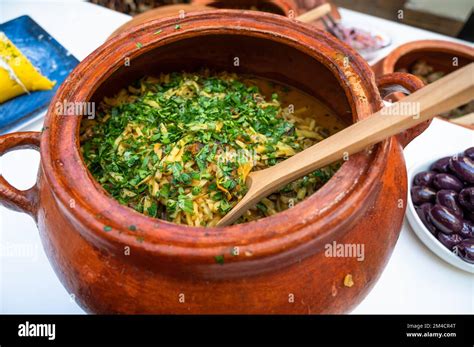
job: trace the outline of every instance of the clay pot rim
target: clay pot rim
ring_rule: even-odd
[[[460,43],[442,40],[419,40],[417,41],[412,41],[404,44],[396,48],[392,51],[384,58],[382,68],[382,74],[386,74],[394,72],[395,67],[397,63],[402,57],[416,52],[427,51],[445,53],[458,54],[464,57],[473,59],[472,48],[466,45]]]
[[[154,20],[120,34],[100,47],[79,64],[59,89],[48,110],[41,146],[41,165],[47,180],[63,211],[78,228],[84,237],[98,241],[101,245],[130,246],[155,254],[178,258],[184,255],[213,262],[213,257],[229,247],[252,245],[252,249],[261,257],[282,252],[311,240],[331,233],[341,225],[340,216],[345,216],[343,223],[348,222],[362,211],[385,165],[391,140],[384,141],[371,151],[352,156],[324,186],[310,197],[293,208],[253,222],[221,228],[189,227],[151,218],[122,205],[106,193],[90,174],[83,161],[79,149],[79,129],[80,117],[56,115],[54,105],[62,100],[75,101],[87,101],[97,89],[101,82],[114,73],[123,62],[120,49],[125,49],[130,60],[157,47],[199,35],[211,35],[217,30],[222,34],[249,35],[278,41],[318,58],[320,62],[325,61],[344,89],[353,112],[360,120],[375,111],[369,102],[362,102],[361,98],[374,100],[377,105],[381,104],[374,77],[368,64],[349,47],[323,32],[278,15],[252,11],[232,10],[213,11],[192,13],[180,21],[181,29],[176,31],[177,17]],[[352,65],[345,67],[342,61],[335,61],[318,51],[326,45],[334,52],[345,52],[355,58]],[[332,189],[341,190],[332,203],[324,205],[317,203],[324,194],[331,194]],[[93,67],[99,63],[108,64],[107,76],[97,76],[92,73]],[[296,32],[316,46],[309,49],[293,36]],[[221,28],[225,19],[239,24],[233,27]],[[74,180],[80,189],[71,188],[68,179]],[[163,33],[150,38],[149,34],[159,29]],[[209,26],[208,19],[219,19],[213,27]],[[130,220],[138,231],[129,230]],[[343,81],[343,77],[351,76],[351,83]],[[105,232],[104,226],[111,226],[113,231]],[[144,237],[143,242],[137,244],[137,236]],[[243,261],[245,257],[234,257],[236,261]],[[358,89],[350,90],[357,81]],[[75,208],[68,207],[72,200],[75,204]],[[351,169],[354,175],[346,177]],[[136,42],[140,42],[142,47],[136,47]],[[196,26],[187,27],[191,22]]]

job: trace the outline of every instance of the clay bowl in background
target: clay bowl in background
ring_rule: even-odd
[[[436,71],[442,71],[446,73],[452,72],[474,61],[474,57],[473,48],[457,43],[439,40],[420,40],[410,42],[400,46],[395,49],[373,67],[373,69],[377,76],[395,72],[401,68],[409,68],[412,64],[421,59],[426,61],[430,65],[434,67]],[[459,66],[453,66],[453,58],[458,57]]]
[[[60,87],[47,112],[43,132],[20,132],[0,136],[0,155],[16,149],[34,148],[40,151],[41,159],[37,183],[28,191],[18,191],[0,176],[0,203],[11,209],[29,214],[37,224],[45,251],[59,279],[86,311],[97,313],[246,313],[287,313],[296,314],[348,312],[360,303],[377,281],[391,254],[400,232],[406,206],[407,180],[402,148],[427,124],[350,157],[327,183],[313,195],[289,210],[249,223],[218,228],[188,227],[148,217],[118,203],[93,178],[85,166],[79,147],[80,115],[58,113],[57,103],[97,102],[143,76],[183,70],[193,71],[204,67],[268,78],[294,86],[320,99],[348,124],[365,118],[379,109],[388,90],[397,84],[412,91],[423,86],[417,77],[402,73],[387,75],[379,79],[380,93],[370,66],[354,51],[326,33],[281,16],[253,11],[222,10],[187,14],[176,29],[176,18],[167,18],[144,23],[109,40],[81,62]],[[364,258],[329,256],[326,248],[334,243],[364,245]],[[240,64],[235,65],[235,57],[239,57]],[[128,57],[131,64],[123,65]]]
[[[422,40],[418,41],[413,41],[400,46],[394,50],[384,58],[375,64],[372,68],[377,76],[380,76],[397,71],[403,68],[409,71],[412,65],[419,60],[423,60],[433,67],[435,71],[441,71],[447,74],[474,61],[474,52],[472,47],[453,42],[437,40]],[[392,101],[397,101],[403,98],[403,93],[394,93],[391,97]],[[457,59],[458,67],[453,64],[455,57]],[[462,125],[473,130],[474,126]],[[449,121],[447,118],[439,117],[440,120]]]
[[[223,1],[215,0],[191,0],[192,4],[209,6],[221,9],[248,9],[249,6],[254,6],[263,10],[263,11],[286,16],[290,18],[294,18],[320,5],[329,2],[326,0],[227,0]],[[341,18],[336,6],[331,4],[331,14],[336,20]],[[319,21],[314,21],[311,25],[315,25],[319,29],[324,30],[324,25]]]
[[[441,71],[447,74],[474,61],[474,49],[466,45],[447,41],[437,40],[420,40],[410,42],[400,46],[394,50],[383,59],[376,63],[373,67],[376,77],[395,72],[402,68],[409,70],[412,65],[418,60],[425,60],[429,65],[433,66],[435,71]],[[397,101],[403,98],[403,93],[393,93],[392,100]],[[454,66],[453,62],[456,57],[458,66]],[[439,117],[441,119],[447,121],[447,118]],[[466,126],[469,128],[474,128],[471,126]]]
[[[139,25],[149,21],[165,17],[179,17],[182,13],[186,15],[189,13],[193,12],[210,10],[211,8],[207,6],[196,4],[178,4],[174,5],[161,6],[135,16],[129,21],[125,23],[115,30],[109,37],[110,38],[135,26],[139,26]]]

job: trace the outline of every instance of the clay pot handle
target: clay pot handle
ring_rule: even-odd
[[[384,99],[395,92],[399,92],[408,95],[425,86],[425,84],[417,77],[407,73],[396,72],[384,75],[378,78],[376,82],[382,99]],[[432,120],[429,120],[403,132],[396,136],[402,147],[406,147],[412,140],[418,136],[428,127]]]
[[[38,188],[36,183],[32,188],[23,191],[15,188],[4,179],[0,172],[0,204],[10,209],[28,214],[36,220],[36,218],[38,207]],[[39,150],[40,146],[41,132],[17,132],[0,136],[0,156],[11,151],[22,149],[34,149]]]

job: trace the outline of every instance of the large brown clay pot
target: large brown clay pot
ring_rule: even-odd
[[[144,75],[204,67],[267,77],[295,86],[321,99],[348,123],[365,118],[381,107],[382,100],[371,69],[364,60],[351,49],[325,33],[277,15],[226,10],[189,14],[176,29],[176,19],[169,18],[145,23],[135,30],[111,39],[81,62],[59,89],[48,110],[43,133],[27,132],[0,136],[0,155],[8,151],[28,147],[38,148],[42,155],[37,184],[28,191],[18,191],[0,177],[0,197],[2,205],[31,215],[37,222],[44,248],[58,276],[68,291],[74,294],[82,307],[89,312],[112,313],[331,313],[348,312],[364,298],[376,282],[389,258],[399,235],[406,204],[407,180],[401,145],[395,137],[350,158],[327,184],[309,198],[289,210],[255,222],[221,228],[201,228],[181,226],[145,216],[117,203],[96,183],[86,168],[79,150],[79,116],[57,114],[57,102],[97,101]],[[324,247],[334,241],[338,243],[364,244],[366,259],[327,257]],[[420,87],[420,81],[408,74],[395,74],[381,79],[384,90],[399,84],[411,90]],[[346,275],[352,275],[353,287],[343,285]],[[408,132],[403,141],[412,139]],[[130,67],[123,63],[130,58]],[[236,56],[241,63],[234,65]]]

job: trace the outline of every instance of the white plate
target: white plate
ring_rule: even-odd
[[[456,143],[457,150],[453,152],[450,147],[450,151],[431,153],[424,158],[423,161],[411,167],[408,171],[408,204],[406,214],[406,216],[411,226],[416,234],[420,239],[431,251],[450,264],[458,268],[471,273],[474,273],[474,264],[471,264],[463,260],[444,246],[424,225],[417,214],[410,194],[413,178],[418,173],[429,169],[430,165],[435,161],[441,158],[463,152],[467,148],[465,140],[443,139],[445,141],[452,141]],[[469,140],[473,140],[471,136]]]

